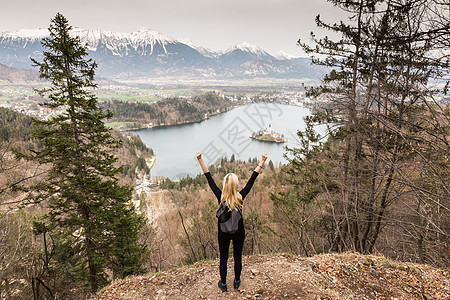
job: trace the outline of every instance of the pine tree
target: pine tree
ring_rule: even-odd
[[[275,168],[273,163],[272,160],[269,160],[269,161],[268,165],[271,171],[274,171]]]
[[[103,119],[112,117],[111,112],[103,112],[98,106],[97,96],[92,92],[97,86],[94,81],[96,62],[86,58],[87,53],[79,38],[70,36],[71,27],[65,17],[58,13],[52,20],[49,28],[50,36],[41,42],[46,49],[42,63],[32,59],[35,65],[40,68],[40,77],[51,82],[51,87],[35,90],[48,101],[44,105],[55,110],[55,115],[46,120],[35,120],[39,128],[33,134],[42,141],[42,149],[31,154],[29,158],[50,167],[45,180],[35,187],[34,202],[48,203],[48,212],[42,221],[52,232],[55,237],[55,270],[63,270],[64,278],[69,281],[80,281],[89,285],[91,292],[95,292],[108,282],[107,270],[112,270],[115,277],[122,277],[139,271],[139,260],[145,249],[138,244],[138,234],[144,223],[143,217],[137,215],[131,201],[132,187],[119,185],[116,175],[121,169],[116,167],[117,158],[110,152],[122,145],[112,137],[110,130],[105,126]]]

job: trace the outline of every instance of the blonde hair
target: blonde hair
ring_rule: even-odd
[[[223,183],[223,187],[221,199],[222,205],[226,200],[226,203],[229,209],[234,209],[241,208],[242,204],[243,201],[242,196],[237,190],[238,184],[239,183],[237,175],[233,173],[227,173],[229,174],[225,175]]]

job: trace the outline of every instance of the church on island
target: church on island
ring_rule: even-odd
[[[252,136],[249,137],[260,141],[271,142],[282,143],[287,142],[287,141],[283,134],[277,133],[272,131],[271,126],[271,124],[269,124],[268,128],[263,130],[259,130],[258,132],[253,132]]]

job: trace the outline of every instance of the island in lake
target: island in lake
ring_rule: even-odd
[[[283,134],[277,133],[272,131],[270,123],[268,129],[260,130],[258,132],[254,132],[250,138],[255,139],[260,141],[271,142],[282,143],[287,142],[287,141]]]

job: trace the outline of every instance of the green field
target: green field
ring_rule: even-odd
[[[153,86],[134,86],[129,83],[110,85],[99,85],[99,88],[94,91],[100,101],[114,100],[132,102],[145,102],[150,103],[159,101],[166,98],[185,97],[190,97],[218,90],[222,91],[227,96],[265,93],[283,90],[288,90],[293,89],[293,83],[289,82],[281,87],[279,82],[256,81],[248,80],[231,82],[197,82],[170,84],[160,88]],[[33,88],[40,88],[48,86],[48,84],[42,83],[37,86],[33,84],[28,85],[16,84],[0,85],[0,103],[4,103],[8,101],[18,103],[39,101],[37,93],[33,91]]]
[[[30,97],[37,96],[37,95],[33,90],[31,86],[26,86],[20,85],[16,86],[12,85],[1,85],[0,88],[0,102],[13,101],[30,101],[26,98]]]
[[[182,96],[192,96],[212,91],[215,89],[199,88],[201,89],[145,89],[129,88],[131,89],[105,90],[100,89],[96,91],[99,101],[112,100],[135,102],[155,102],[165,98],[177,97]]]
[[[151,102],[158,101],[162,98],[158,97],[154,97],[147,95],[147,91],[127,90],[119,90],[111,91],[97,90],[96,93],[100,101],[109,100],[127,101],[138,102]]]
[[[0,102],[6,102],[12,100],[8,95],[0,95]]]

